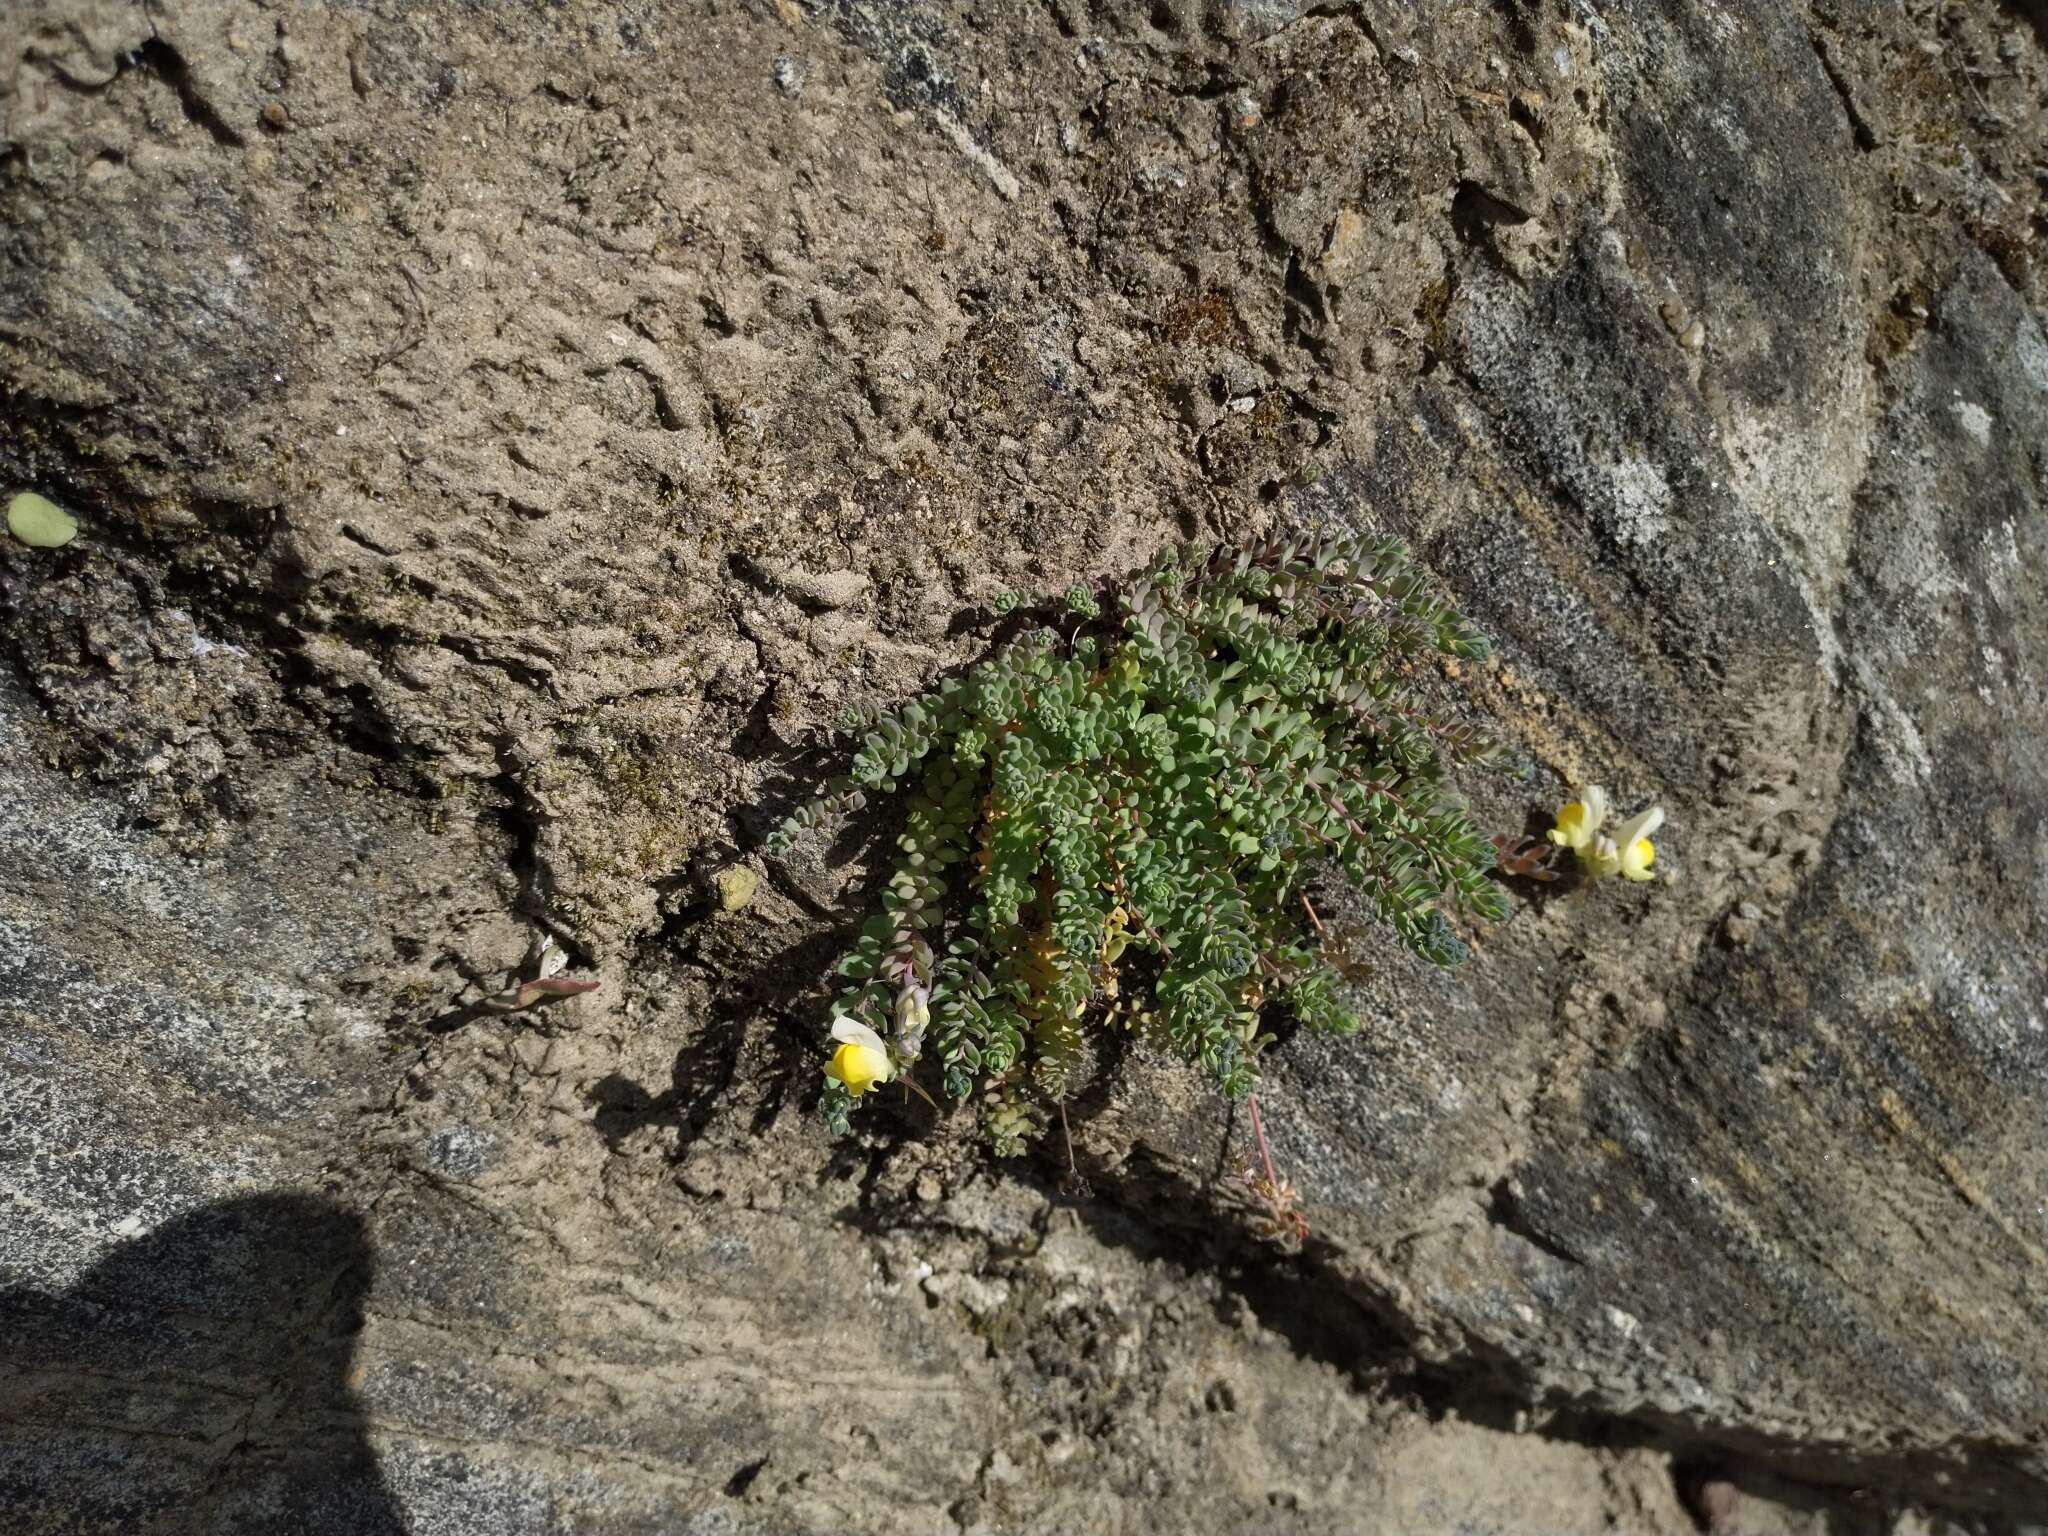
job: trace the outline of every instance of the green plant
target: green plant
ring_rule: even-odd
[[[1506,908],[1489,876],[1494,850],[1449,792],[1449,764],[1498,760],[1479,732],[1436,715],[1421,699],[1426,653],[1476,660],[1487,646],[1455,611],[1428,592],[1400,542],[1333,533],[1302,535],[1192,560],[1164,550],[1105,616],[1093,589],[1071,588],[1060,627],[1034,629],[901,709],[848,721],[863,736],[850,772],[771,835],[770,852],[788,853],[797,835],[861,809],[868,794],[909,790],[906,824],[880,906],[839,968],[851,982],[838,1001],[824,1112],[839,1130],[862,1093],[935,1055],[952,1098],[983,1092],[985,1125],[1007,1154],[1041,1129],[1082,1062],[1091,1028],[1134,1027],[1202,1067],[1234,1098],[1255,1088],[1263,1009],[1282,1004],[1311,1029],[1344,1034],[1358,1025],[1318,947],[1322,928],[1301,887],[1318,862],[1340,866],[1409,949],[1442,966],[1463,958],[1445,903],[1496,919]]]

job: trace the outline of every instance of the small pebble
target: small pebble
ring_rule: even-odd
[[[777,56],[772,67],[772,76],[777,87],[785,94],[793,97],[802,94],[807,78],[806,66],[787,56]]]
[[[546,1064],[554,1043],[547,1037],[537,1034],[524,1034],[514,1038],[511,1047],[512,1056],[530,1072],[539,1073]]]
[[[8,501],[6,517],[9,532],[22,543],[39,548],[59,548],[69,543],[77,535],[78,523],[72,515],[50,499],[31,491],[21,491]]]
[[[261,110],[261,119],[266,126],[276,131],[283,131],[290,126],[289,113],[281,101],[272,100],[265,103]]]
[[[789,571],[781,573],[777,579],[781,588],[805,606],[828,610],[846,607],[858,600],[868,589],[870,581],[867,575],[848,569],[820,573]]]
[[[1702,351],[1706,337],[1706,331],[1702,322],[1695,318],[1679,336],[1679,342],[1686,350],[1695,352]]]
[[[1691,1498],[1696,1518],[1703,1522],[1710,1536],[1731,1536],[1741,1516],[1741,1507],[1744,1501],[1740,1490],[1731,1482],[1716,1475],[1700,1480],[1693,1489]]]
[[[735,865],[719,871],[715,879],[720,910],[727,913],[739,912],[750,903],[758,890],[759,876],[752,870],[742,865]]]

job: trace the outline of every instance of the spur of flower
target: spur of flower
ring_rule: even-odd
[[[1548,837],[1553,844],[1572,850],[1587,878],[1600,879],[1616,874],[1633,881],[1650,881],[1656,854],[1650,835],[1661,827],[1666,817],[1661,806],[1652,805],[1616,827],[1611,834],[1604,830],[1609,808],[1604,790],[1599,785],[1588,785],[1578,799],[1561,806]]]
[[[894,1074],[894,1065],[886,1044],[874,1030],[851,1019],[840,1016],[832,1025],[830,1038],[841,1042],[824,1069],[826,1076],[839,1082],[856,1098],[889,1081]]]

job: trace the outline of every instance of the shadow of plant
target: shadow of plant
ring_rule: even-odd
[[[759,710],[733,741],[736,757],[774,763],[752,801],[731,809],[732,839],[701,851],[690,870],[670,883],[675,905],[668,920],[642,951],[646,958],[697,972],[711,983],[712,1002],[697,1032],[675,1055],[668,1083],[657,1088],[616,1072],[595,1084],[587,1094],[597,1130],[614,1153],[649,1128],[674,1132],[673,1162],[686,1161],[692,1146],[728,1112],[745,1113],[747,1135],[760,1136],[793,1104],[813,1098],[820,1084],[830,1003],[837,986],[836,964],[871,906],[872,890],[842,901],[821,876],[836,869],[881,869],[900,820],[900,806],[885,798],[850,819],[824,849],[786,860],[764,855],[770,885],[828,924],[779,947],[762,947],[762,929],[742,914],[722,920],[710,876],[758,849],[767,834],[844,764],[844,752],[829,742],[792,749],[778,745]]]

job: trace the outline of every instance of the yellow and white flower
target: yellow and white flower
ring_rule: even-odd
[[[1649,835],[1661,828],[1665,818],[1662,807],[1653,805],[1620,826],[1612,840],[1602,839],[1602,859],[1614,861],[1616,873],[1631,881],[1647,881],[1653,879],[1652,866],[1655,859],[1655,848]]]
[[[844,1084],[851,1094],[858,1097],[889,1081],[894,1074],[894,1066],[887,1046],[872,1029],[844,1016],[834,1019],[830,1037],[841,1043],[824,1069],[827,1076]]]
[[[1599,785],[1590,785],[1582,791],[1581,799],[1567,803],[1557,812],[1556,823],[1547,835],[1552,844],[1571,849],[1584,858],[1584,852],[1595,841],[1607,810],[1604,790]]]
[[[1553,844],[1573,850],[1586,876],[1595,880],[1617,874],[1634,882],[1651,880],[1656,850],[1649,835],[1661,828],[1666,816],[1661,806],[1652,805],[1620,825],[1611,836],[1603,831],[1608,809],[1605,793],[1599,785],[1588,785],[1579,799],[1561,806],[1548,837]]]

